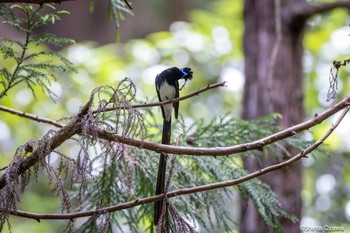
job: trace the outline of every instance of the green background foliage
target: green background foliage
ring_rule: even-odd
[[[174,22],[167,31],[155,32],[142,39],[135,39],[125,42],[99,46],[92,41],[82,42],[63,47],[59,54],[73,62],[76,67],[76,72],[62,72],[63,68],[57,70],[53,73],[57,79],[50,79],[49,87],[54,93],[51,97],[42,92],[40,87],[33,86],[32,91],[23,83],[14,87],[0,101],[1,105],[57,120],[74,115],[89,98],[92,91],[97,87],[103,85],[114,86],[125,77],[130,78],[137,86],[136,100],[141,103],[157,101],[154,85],[154,76],[168,66],[191,66],[194,71],[194,79],[186,86],[180,95],[184,95],[208,84],[225,79],[228,87],[209,91],[191,99],[181,102],[181,119],[177,125],[177,134],[187,130],[187,135],[191,134],[191,128],[184,127],[197,121],[203,126],[210,125],[211,127],[227,113],[234,117],[239,117],[241,108],[240,103],[242,96],[243,78],[242,35],[244,25],[242,19],[242,1],[221,0],[209,3],[191,11],[188,22]],[[329,153],[315,155],[303,160],[304,168],[303,185],[304,223],[341,225],[349,228],[350,214],[349,187],[349,163],[347,159],[349,152],[347,134],[340,130],[327,140]],[[348,55],[350,28],[345,27],[348,23],[348,13],[344,10],[336,10],[324,16],[317,16],[310,21],[304,42],[306,50],[304,63],[305,73],[305,109],[310,117],[328,107],[330,103],[325,102],[328,88],[329,71],[333,60],[345,59]],[[34,138],[39,139],[52,127],[39,123],[35,123],[0,111],[0,167],[7,166],[17,147]],[[60,208],[60,203],[51,192],[52,187],[48,187],[45,183],[46,174],[40,172],[38,182],[32,182],[23,196],[18,208],[35,212],[48,213],[57,212]],[[62,232],[67,225],[62,221],[43,221],[39,224],[33,224],[33,220],[11,218],[13,232]],[[151,140],[159,141],[160,110],[156,108],[141,110],[148,125],[147,135]],[[349,87],[347,71],[341,70],[340,75],[341,87],[339,91],[339,98],[347,94]],[[219,141],[223,138],[208,137],[214,132],[208,132],[201,135],[196,142],[200,145],[212,145],[215,140]],[[36,45],[34,40],[29,49],[34,54],[51,55],[50,50],[42,45]],[[310,134],[304,135],[308,139],[318,139],[327,128],[322,125],[311,130]],[[222,165],[221,159],[209,159],[208,163],[198,160],[204,166],[212,165],[211,170],[215,170]],[[7,41],[1,41],[0,50],[4,57],[11,52]],[[16,61],[1,60],[1,67],[16,67]],[[152,220],[146,216],[139,225],[133,227],[146,228]],[[124,216],[115,216],[124,220],[131,216],[137,216],[137,211],[133,210],[132,214],[126,211]],[[78,149],[68,143],[65,153],[74,154]],[[218,177],[195,177],[198,184]],[[200,222],[201,226],[217,224],[217,219],[210,223]],[[37,58],[33,59],[40,64],[48,58]],[[233,159],[231,165],[240,164],[240,159]],[[68,39],[61,42],[52,37],[50,41],[70,43]],[[230,204],[237,205],[238,198],[231,200]],[[177,204],[184,207],[184,201],[180,199]],[[105,200],[105,204],[115,203],[114,200]],[[150,211],[151,204],[141,211]],[[146,176],[142,182],[151,182]],[[35,41],[45,42],[38,36]],[[237,214],[230,212],[238,221]],[[176,174],[184,179],[186,175]],[[71,65],[63,60],[63,65]],[[23,46],[19,45],[17,49],[21,50]],[[187,163],[185,159],[178,163]],[[149,163],[156,163],[154,158]],[[209,229],[200,228],[204,232]]]

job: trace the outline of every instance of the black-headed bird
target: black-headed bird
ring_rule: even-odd
[[[156,76],[155,83],[158,96],[160,102],[170,100],[179,97],[179,84],[178,80],[183,79],[186,81],[192,79],[193,72],[190,68],[186,67],[184,68],[172,67],[165,70]],[[161,107],[163,119],[162,144],[170,144],[171,132],[171,125],[172,109],[174,108],[175,119],[179,118],[178,117],[179,107],[179,102],[174,103],[166,104]],[[167,155],[161,152],[159,161],[158,170],[156,190],[156,195],[164,193]],[[157,225],[161,216],[162,210],[163,201],[156,201],[154,209],[154,224]]]

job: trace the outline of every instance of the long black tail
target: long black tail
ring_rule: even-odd
[[[160,156],[158,168],[156,191],[155,195],[161,194],[164,193],[165,183],[166,166],[167,156],[165,153],[161,153]],[[162,144],[170,144],[171,132],[171,118],[169,121],[163,120]],[[162,210],[163,202],[162,200],[155,202],[154,211],[154,224],[157,225],[159,221],[161,214]]]

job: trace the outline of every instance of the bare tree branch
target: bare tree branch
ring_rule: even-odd
[[[42,117],[32,114],[16,110],[16,109],[9,108],[5,106],[1,106],[0,104],[0,111],[9,112],[7,113],[13,114],[18,116],[23,117],[39,122],[50,124],[55,126],[61,128],[65,126],[64,124],[59,123],[56,121],[46,118]]]
[[[225,86],[226,82],[225,81],[219,83],[211,84],[187,95],[174,99],[167,101],[153,103],[137,104],[128,106],[128,108],[133,108],[152,107],[161,106],[165,104],[173,103],[182,101],[192,97],[198,95],[203,92],[208,90],[222,86]],[[33,120],[39,122],[50,124],[60,128],[64,127],[65,125],[51,119],[24,112],[14,109],[3,106],[0,105],[0,111],[8,112],[8,113]],[[95,114],[103,112],[112,111],[118,110],[126,108],[125,106],[119,106],[121,107],[110,108],[106,108],[102,110],[95,110],[91,112]]]
[[[74,118],[64,127],[57,131],[54,135],[49,138],[44,137],[41,141],[41,146],[38,146],[19,166],[17,174],[19,175],[23,173],[42,159],[63,143],[74,135],[81,132],[81,124],[80,120],[81,120],[80,116],[86,114],[90,108],[92,103],[92,99],[90,99],[86,105],[81,109],[78,115]],[[0,190],[6,186],[6,173],[0,177]]]
[[[214,183],[195,187],[191,188],[186,188],[173,191],[167,193],[167,197],[169,198],[200,192],[233,186],[261,176],[265,174],[288,166],[304,157],[316,149],[330,136],[340,123],[343,119],[350,109],[348,105],[343,111],[336,121],[329,129],[320,139],[310,146],[296,155],[287,160],[277,164],[273,165],[267,167],[242,177],[232,180]],[[10,214],[20,217],[28,218],[37,220],[48,219],[72,219],[91,216],[101,213],[120,211],[121,210],[130,208],[152,202],[157,201],[162,199],[164,194],[153,196],[145,198],[142,198],[108,207],[98,209],[94,210],[84,211],[72,213],[62,214],[40,214],[34,213],[18,210],[13,210]]]
[[[161,152],[173,154],[185,155],[208,156],[222,156],[231,155],[237,153],[244,152],[252,150],[262,150],[265,146],[294,135],[298,133],[308,129],[322,122],[327,119],[331,116],[350,105],[350,97],[346,97],[341,101],[337,104],[320,114],[309,120],[276,133],[258,140],[242,144],[226,147],[204,148],[192,147],[174,146],[161,144],[147,141],[142,139],[126,137],[99,129],[93,129],[100,139],[104,139],[109,141],[113,141],[157,152]]]
[[[336,8],[350,8],[350,1],[346,0],[347,1],[343,0],[344,1],[338,1],[314,5],[302,3],[297,3],[292,7],[290,8],[293,17],[298,18],[307,19],[317,14],[322,14],[332,10]]]
[[[98,137],[109,141],[113,141],[157,152],[162,152],[183,155],[210,156],[224,156],[252,150],[262,150],[264,146],[265,146],[294,135],[300,132],[319,124],[331,116],[350,105],[350,97],[346,97],[340,102],[329,109],[309,120],[281,131],[261,139],[252,142],[226,147],[205,148],[201,148],[177,146],[172,146],[151,142],[136,138],[125,137],[117,134],[96,128],[92,129],[92,130]],[[80,116],[87,112],[91,105],[92,99],[86,104],[78,115],[66,126],[62,128],[50,139],[52,141],[44,143],[49,143],[49,149],[46,154],[47,155],[69,138],[75,134],[79,134],[81,131]],[[41,159],[40,155],[42,156],[40,150],[42,148],[37,148],[31,155],[27,157],[21,165],[18,174],[21,174],[35,164]],[[5,174],[0,177],[0,189],[6,186]]]
[[[20,166],[20,168],[18,171],[18,175],[22,174],[25,171],[35,164],[59,146],[66,140],[76,134],[80,134],[82,130],[80,122],[82,116],[90,110],[93,97],[91,97],[88,103],[80,110],[79,114],[72,119],[66,126],[50,119],[23,112],[17,110],[2,106],[0,106],[0,110],[23,117],[25,117],[39,122],[43,122],[54,125],[62,129],[54,134],[50,139],[42,138],[43,145],[32,152],[24,161]],[[169,101],[170,103],[180,101],[194,96],[200,93],[210,89],[225,85],[225,81],[220,83],[214,84],[200,89],[188,95]],[[5,174],[0,177],[0,189],[6,186],[6,178]],[[163,103],[156,103],[152,104],[148,104],[147,107],[152,106],[159,106]],[[105,131],[95,128],[94,131],[104,133]],[[45,154],[42,153],[43,149],[40,147],[45,147]],[[129,141],[129,139],[121,136],[125,141]],[[142,139],[134,139],[140,141]],[[137,107],[141,107],[140,105]],[[110,141],[112,140],[106,139]]]
[[[135,108],[154,107],[159,106],[163,106],[163,105],[172,103],[179,102],[192,97],[198,95],[203,92],[214,88],[221,87],[225,86],[226,82],[224,80],[223,82],[212,84],[210,84],[205,87],[198,89],[198,90],[191,93],[178,98],[172,99],[167,101],[152,103],[137,104],[128,106],[126,107]],[[110,108],[106,108],[102,110],[94,110],[93,113],[105,112],[110,111],[118,110],[126,108],[125,106],[116,106],[118,107]]]
[[[124,0],[125,4],[131,9],[133,9],[128,1],[129,0]]]
[[[204,156],[223,156],[253,150],[261,150],[265,146],[277,141],[294,135],[302,131],[315,126],[349,105],[350,101],[350,97],[347,97],[331,108],[309,120],[271,135],[261,139],[251,142],[227,147],[207,148],[186,147],[166,145],[152,142],[141,139],[125,137],[117,134],[96,128],[94,130],[98,136],[100,138],[105,140],[118,142],[137,147],[153,151],[177,154]],[[32,119],[40,119],[46,122],[56,123],[54,121],[32,115]],[[188,98],[196,94],[195,92],[181,98]],[[32,114],[26,114],[19,112],[19,115],[26,117]],[[10,112],[15,114],[15,112],[11,110]],[[197,92],[203,89],[203,88],[197,91]],[[1,187],[1,181],[0,183],[0,189]],[[179,101],[180,98],[176,99]],[[222,84],[218,83],[217,85]]]

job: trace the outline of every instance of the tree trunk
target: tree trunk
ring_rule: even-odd
[[[280,126],[287,127],[302,121],[304,116],[303,105],[303,92],[302,81],[303,77],[302,66],[304,21],[288,22],[281,17],[281,37],[278,36],[275,20],[276,10],[274,0],[245,0],[244,12],[245,28],[243,45],[245,57],[245,84],[243,106],[243,119],[254,119],[275,112],[282,114],[283,118],[279,122]],[[300,194],[302,186],[301,177],[301,163],[296,163],[294,165],[282,170],[276,171],[262,177],[262,181],[268,184],[279,197],[283,207],[288,212],[300,219],[302,206]],[[266,228],[264,222],[259,216],[251,201],[242,204],[240,232],[249,233],[261,232]],[[244,158],[244,166],[250,172],[277,163],[276,159],[271,156],[262,158],[262,163],[258,164],[254,158]],[[285,232],[299,232],[299,224],[295,224],[288,220],[281,220]],[[291,4],[302,0],[282,0],[280,12],[283,17],[286,10]],[[274,56],[274,51],[278,51]]]

